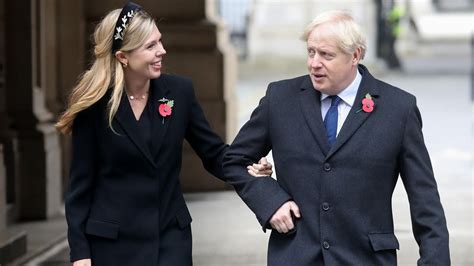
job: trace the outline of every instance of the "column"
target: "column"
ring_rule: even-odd
[[[26,236],[25,232],[14,230],[9,229],[6,222],[7,213],[6,194],[5,184],[6,182],[6,173],[5,168],[3,162],[4,161],[3,154],[3,147],[0,143],[0,265],[3,265],[26,253]]]
[[[88,35],[86,39],[84,11],[84,0],[69,0],[67,1],[57,1],[57,31],[56,35],[58,44],[56,49],[57,57],[57,70],[56,77],[57,83],[56,87],[57,91],[54,94],[55,100],[59,107],[54,115],[58,116],[65,110],[67,101],[71,91],[76,84],[79,76],[85,69],[86,65],[86,41],[90,39]],[[62,183],[62,191],[63,196],[68,184],[68,180],[71,156],[71,140],[70,135],[64,135],[60,134],[60,138],[62,165],[61,169]]]
[[[45,95],[49,91],[48,86],[52,86],[52,77],[48,76],[48,46],[49,42],[47,32],[49,25],[45,20],[44,16],[55,16],[56,14],[47,9],[51,1],[42,0],[35,1],[5,1],[5,10],[9,10],[6,16],[5,33],[6,44],[5,48],[6,68],[5,91],[6,99],[8,99],[7,114],[11,121],[10,126],[15,133],[18,145],[17,152],[18,162],[15,170],[18,176],[18,186],[16,190],[15,201],[18,211],[18,219],[28,220],[33,219],[45,219],[59,212],[61,199],[60,167],[61,161],[58,135],[53,126],[54,121],[53,116],[47,109]]]

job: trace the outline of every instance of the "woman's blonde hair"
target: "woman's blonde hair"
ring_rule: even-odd
[[[366,40],[359,26],[350,14],[344,11],[336,10],[320,13],[306,28],[301,38],[303,41],[307,42],[310,35],[315,29],[323,25],[325,26],[325,31],[335,38],[341,50],[348,54],[353,54],[357,48],[361,48],[361,59],[363,59],[366,51]]]
[[[95,59],[91,68],[82,74],[77,85],[73,90],[69,98],[67,109],[61,116],[55,126],[61,132],[66,134],[71,132],[74,119],[79,112],[89,107],[101,99],[109,89],[113,90],[112,95],[108,103],[108,122],[109,126],[112,130],[112,121],[118,109],[122,95],[124,86],[124,73],[121,64],[112,52],[112,48],[114,29],[121,9],[116,9],[107,14],[97,26],[94,33],[94,51]],[[144,43],[151,33],[155,25],[154,19],[144,11],[142,10],[136,13],[124,33],[124,38],[120,50],[124,52],[130,52],[140,47]]]

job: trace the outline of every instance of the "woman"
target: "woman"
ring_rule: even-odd
[[[166,53],[161,42],[161,35],[153,19],[136,4],[129,3],[122,9],[111,11],[97,27],[94,34],[95,46],[95,61],[90,70],[86,71],[71,95],[68,108],[57,124],[57,128],[64,133],[72,132],[73,146],[73,156],[70,174],[70,186],[66,199],[66,216],[68,224],[68,238],[71,250],[71,260],[74,266],[89,265],[191,265],[191,218],[180,189],[179,180],[183,139],[187,140],[201,159],[205,168],[214,175],[222,179],[222,159],[227,147],[217,135],[212,132],[195,97],[191,81],[181,77],[161,74],[162,60]],[[271,174],[271,166],[262,161],[260,165],[250,166],[249,172],[255,176]]]

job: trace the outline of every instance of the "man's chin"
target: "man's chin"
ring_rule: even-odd
[[[319,91],[319,92],[327,94],[327,90],[324,85],[323,83],[319,83],[312,79],[312,83],[315,90]]]

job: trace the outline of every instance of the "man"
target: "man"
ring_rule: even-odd
[[[349,14],[339,11],[331,11],[318,16],[307,28],[303,37],[307,43],[309,75],[271,83],[265,95],[247,123],[242,128],[224,159],[224,171],[241,197],[253,211],[264,228],[273,228],[268,247],[268,265],[396,265],[396,250],[399,246],[394,230],[392,214],[391,196],[400,174],[409,198],[414,236],[419,245],[420,253],[419,265],[450,265],[447,227],[428,153],[423,140],[421,118],[414,96],[374,78],[364,66],[359,64],[366,50],[365,41],[358,26]],[[272,149],[278,181],[268,177],[253,178],[245,171],[245,166],[267,154]]]

